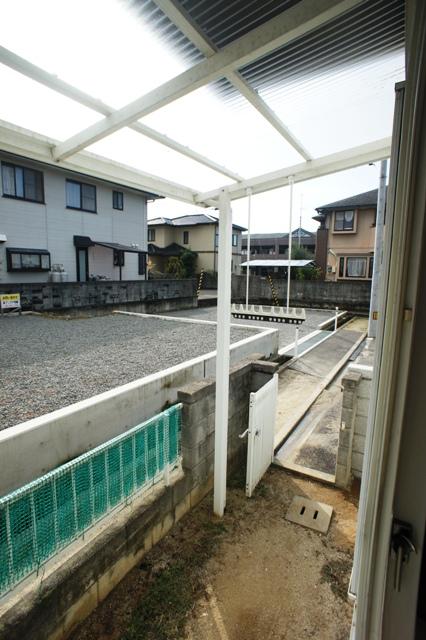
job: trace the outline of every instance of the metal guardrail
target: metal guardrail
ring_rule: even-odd
[[[180,454],[181,404],[177,404],[158,415],[84,454],[0,499],[0,594],[9,590],[21,580],[41,567],[45,562],[138,491],[146,489],[163,478],[167,484],[169,471],[178,464]]]

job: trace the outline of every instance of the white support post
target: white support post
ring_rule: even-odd
[[[299,332],[299,327],[296,327],[295,332],[295,336],[294,353],[294,357],[298,358],[298,350]]]
[[[337,331],[338,325],[338,315],[339,309],[337,306],[335,309],[334,327],[334,331]]]
[[[289,313],[290,295],[291,266],[292,240],[292,225],[293,203],[293,193],[294,181],[293,176],[289,176],[288,180],[290,189],[290,208],[289,231],[288,259],[287,280],[287,302],[286,306],[287,313]]]
[[[248,224],[247,247],[247,254],[246,277],[246,309],[248,309],[249,301],[249,291],[250,269],[250,259],[251,243],[250,239],[251,229],[251,202],[252,192],[251,188],[247,188],[248,204]]]
[[[217,326],[216,375],[215,430],[214,485],[214,512],[219,518],[223,516],[226,503],[227,445],[228,435],[229,370],[230,352],[231,281],[232,239],[232,215],[228,190],[224,189],[219,196],[219,237],[218,260],[218,293]]]
[[[376,337],[377,331],[378,312],[379,302],[379,289],[382,266],[383,248],[384,224],[386,200],[386,188],[387,170],[388,160],[382,160],[380,166],[380,173],[378,195],[376,218],[374,257],[372,282],[368,331],[368,338]]]

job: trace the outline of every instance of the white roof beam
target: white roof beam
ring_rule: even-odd
[[[53,151],[53,155],[56,160],[62,160],[118,130],[205,85],[216,80],[297,38],[344,13],[364,0],[301,0],[297,4],[276,17],[241,37],[210,57],[110,115],[58,145]]]
[[[249,187],[253,194],[261,193],[288,185],[291,176],[295,182],[301,182],[353,168],[390,157],[391,138],[386,138],[319,158],[255,177],[238,184],[226,187],[232,200],[245,197]],[[213,191],[197,194],[195,200],[196,204],[208,204],[217,199],[224,187]]]
[[[305,160],[310,160],[313,158],[302,144],[291,132],[276,114],[242,76],[238,71],[233,71],[226,75],[227,79],[247,100],[278,132]],[[181,7],[176,6],[174,0],[154,0],[157,5],[161,10],[190,41],[208,58],[213,56],[218,50],[198,28],[186,14],[185,10]]]
[[[56,75],[49,73],[9,50],[4,47],[0,46],[0,62],[24,75],[85,106],[106,116],[110,115],[115,111],[112,107],[60,79]],[[235,172],[159,132],[139,122],[130,125],[131,129],[172,149],[211,169],[228,177],[235,181],[244,180],[241,176]]]
[[[84,151],[74,155],[68,160],[61,163],[61,168],[89,176],[95,179],[106,180],[115,184],[146,191],[185,202],[194,205],[195,190],[183,185],[169,181],[95,154]],[[57,167],[57,164],[52,157],[51,151],[57,141],[4,121],[0,120],[0,150]],[[208,207],[213,203],[207,203]]]

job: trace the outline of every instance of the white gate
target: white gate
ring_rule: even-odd
[[[274,451],[274,438],[278,383],[278,374],[274,374],[273,378],[256,392],[250,394],[250,402],[248,436],[247,471],[246,480],[246,493],[247,497],[251,497],[255,488],[269,467],[273,459]]]

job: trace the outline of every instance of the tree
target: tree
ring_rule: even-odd
[[[313,260],[315,256],[308,249],[302,246],[294,246],[293,244],[291,254],[291,259],[294,260]],[[286,257],[288,260],[288,249],[286,253]]]
[[[196,253],[186,248],[182,253],[180,257],[181,262],[182,262],[185,274],[184,277],[190,278],[195,275],[197,256],[198,257]]]
[[[184,266],[180,257],[173,256],[168,259],[165,269],[166,273],[171,275],[177,279],[181,279],[185,277],[185,270]]]

